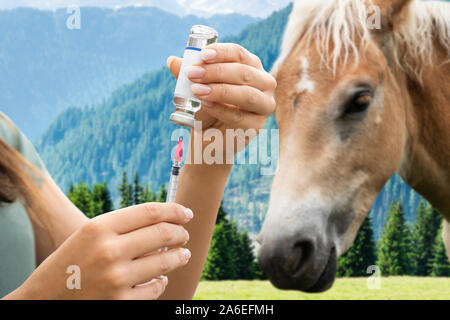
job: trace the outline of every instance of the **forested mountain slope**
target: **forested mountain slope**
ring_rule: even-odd
[[[26,134],[30,138],[34,140],[44,131],[59,112],[70,106],[82,107],[99,103],[121,85],[129,83],[149,71],[160,67],[169,55],[181,55],[185,44],[190,27],[195,24],[207,24],[216,28],[224,36],[238,33],[256,18],[234,14],[214,16],[208,19],[192,16],[180,17],[156,8],[143,7],[139,8],[130,7],[118,10],[99,8],[82,7],[80,11],[80,29],[69,29],[66,24],[71,15],[61,8],[54,12],[23,8],[0,11],[0,109],[11,117]]]
[[[173,145],[170,140],[170,135],[177,127],[171,124],[168,120],[173,108],[171,101],[175,82],[168,70],[165,68],[145,75],[136,81],[117,90],[103,103],[93,108],[71,108],[59,117],[50,127],[41,140],[38,147],[48,168],[61,186],[66,190],[71,181],[77,182],[81,180],[91,183],[105,181],[114,188],[119,185],[122,171],[127,170],[130,174],[137,170],[144,181],[148,181],[152,188],[158,188],[161,183],[167,182],[170,170],[170,152]],[[266,212],[271,180],[271,176],[261,176],[259,165],[236,165],[233,170],[227,186],[224,198],[224,208],[236,219],[239,226],[248,228],[252,234],[259,231]],[[277,56],[282,34],[291,6],[247,27],[238,35],[224,40],[240,43],[262,58],[265,68],[269,70]],[[384,224],[386,214],[392,201],[402,197],[408,218],[412,220],[419,198],[398,176],[394,176],[386,186],[374,204],[372,211],[375,233],[378,237]],[[266,125],[273,129],[276,125],[272,117]]]

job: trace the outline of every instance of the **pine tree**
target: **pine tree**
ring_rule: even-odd
[[[68,194],[69,199],[73,202],[73,204],[79,208],[85,215],[91,218],[94,216],[92,194],[90,190],[88,185],[81,181],[77,187],[73,185],[70,191],[70,195]]]
[[[132,206],[134,204],[133,191],[133,186],[134,185],[130,184],[128,186],[128,192],[127,190],[128,198],[128,202],[127,207]]]
[[[435,239],[435,243],[433,247],[433,257],[431,261],[431,275],[435,277],[450,277],[450,265],[445,246],[442,237],[442,228],[443,222],[440,229],[437,234]]]
[[[372,265],[375,265],[376,261],[376,248],[370,215],[368,215],[361,226],[352,245],[346,253],[339,258],[338,262],[337,275],[344,277],[350,277],[367,276],[367,268]]]
[[[70,200],[72,196],[73,198],[73,195],[75,191],[75,187],[73,183],[74,182],[71,182],[69,188],[67,195],[67,196]]]
[[[165,184],[162,184],[160,189],[155,200],[157,202],[165,202],[167,197],[167,192],[165,186]]]
[[[102,194],[103,204],[102,209],[103,213],[105,213],[110,212],[114,210],[114,207],[110,192],[106,180],[103,184]]]
[[[237,228],[235,221],[229,220],[226,217],[221,223],[230,235],[230,239],[229,248],[231,252],[232,259],[231,263],[233,270],[233,277],[228,279],[234,280],[239,279],[239,275],[241,271],[238,266],[241,261],[239,243],[240,239],[240,235]]]
[[[400,200],[397,204],[393,203],[391,205],[388,216],[388,220],[379,241],[379,252],[377,265],[379,266],[383,275],[405,275],[409,273],[410,269],[408,255],[410,249],[408,229],[405,223],[405,214]]]
[[[422,276],[426,276],[430,275],[432,267],[433,252],[436,236],[440,227],[442,218],[440,214],[433,209],[431,205],[425,205],[424,201],[421,200],[417,209],[416,221],[413,227],[411,255],[410,256],[414,275]]]
[[[143,198],[145,203],[151,202],[155,202],[156,196],[153,192],[150,191],[148,184],[147,184],[144,189]]]
[[[218,280],[233,279],[236,277],[233,263],[232,242],[232,236],[230,228],[228,228],[226,224],[220,223],[214,227],[213,236],[209,252],[203,272],[202,277],[207,280]]]
[[[226,218],[227,213],[225,211],[223,207],[223,202],[222,200],[218,211],[218,212],[216,220],[216,224],[217,224],[224,221],[229,221]]]
[[[234,246],[234,250],[236,258],[235,260],[236,274],[237,279],[251,280],[256,278],[257,264],[253,251],[253,246],[248,234],[247,229],[242,232],[237,234],[237,240]]]
[[[414,275],[414,265],[412,262],[412,257],[413,235],[413,227],[410,222],[406,221],[406,218],[405,221],[405,225],[403,230],[404,232],[404,243],[406,254],[406,262],[405,275]]]
[[[227,219],[227,215],[221,203],[218,213],[215,230],[206,264],[204,269],[203,278],[210,280],[245,279],[249,280],[263,277],[263,273],[256,261],[253,251],[253,247],[247,231],[239,232],[236,223]]]
[[[140,185],[138,172],[136,170],[134,179],[133,196],[133,201],[135,205],[140,204],[144,202],[144,198],[143,189],[141,185]]]
[[[106,182],[105,182],[101,184],[94,184],[92,194],[94,205],[94,215],[96,216],[105,213],[110,212],[114,210],[112,201],[109,189]]]
[[[132,196],[130,192],[130,185],[128,184],[128,180],[127,173],[125,170],[123,173],[122,182],[118,189],[121,199],[120,204],[120,208],[124,208],[130,206],[132,202]]]
[[[102,193],[102,189],[103,185],[101,184],[94,184],[92,191],[92,198],[93,202],[92,209],[93,216],[97,216],[103,214],[103,210],[102,209],[103,205],[103,201],[101,193]]]

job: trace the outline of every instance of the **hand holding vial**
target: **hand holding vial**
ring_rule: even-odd
[[[263,128],[268,117],[274,112],[276,104],[273,96],[276,88],[276,81],[270,74],[265,71],[259,58],[241,46],[233,43],[214,43],[202,48],[200,55],[202,62],[187,67],[183,70],[188,79],[192,82],[191,91],[201,102],[201,109],[195,113],[196,119],[202,120],[202,129],[216,128],[224,132],[228,129],[246,129],[254,128],[257,132]],[[182,59],[175,57],[169,57],[167,65],[175,77],[179,75]],[[247,145],[251,141],[245,141]]]

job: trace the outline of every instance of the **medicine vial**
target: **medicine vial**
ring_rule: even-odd
[[[216,30],[207,26],[200,25],[196,25],[191,28],[189,38],[184,53],[181,67],[175,90],[173,101],[175,108],[175,112],[171,114],[170,119],[171,122],[182,126],[194,127],[195,119],[195,113],[201,109],[201,101],[192,94],[191,89],[192,82],[187,77],[184,72],[185,68],[202,62],[200,55],[202,49],[208,45],[217,42],[218,38],[218,34]]]

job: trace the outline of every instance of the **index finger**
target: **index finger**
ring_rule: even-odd
[[[126,233],[161,222],[167,222],[177,224],[184,224],[191,220],[193,216],[192,211],[176,203],[145,203],[139,205],[117,210],[107,214],[102,217],[112,230],[120,234]]]
[[[246,49],[239,45],[232,43],[214,43],[203,48],[201,52],[201,56],[202,60],[206,63],[213,63],[234,62],[246,64],[254,67],[259,69],[262,68],[262,64],[259,58],[255,55],[251,53]]]

